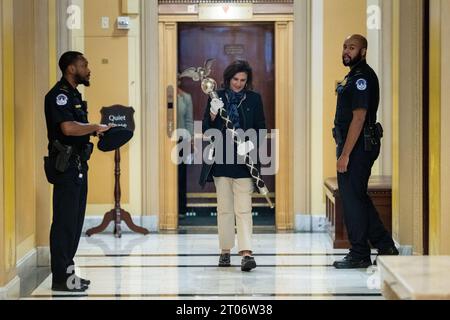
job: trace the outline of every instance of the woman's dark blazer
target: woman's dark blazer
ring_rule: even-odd
[[[245,94],[244,99],[238,109],[240,120],[241,129],[245,131],[249,129],[255,129],[257,132],[261,129],[266,129],[265,117],[261,95],[253,91],[246,91]],[[202,132],[205,133],[208,129],[215,128],[220,130],[225,134],[225,128],[223,119],[218,115],[214,121],[211,121],[210,112],[210,106],[211,99],[210,97],[204,115]],[[212,171],[214,164],[208,164],[203,162],[199,183],[203,188],[207,182],[213,182]],[[228,100],[225,90],[219,90],[217,92],[219,96],[224,102],[226,104]]]

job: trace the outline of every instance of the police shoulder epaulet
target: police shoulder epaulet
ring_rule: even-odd
[[[62,86],[61,88],[60,86],[60,91],[63,91],[69,93],[68,87],[66,86]]]
[[[355,71],[355,75],[359,75],[363,74],[363,70],[361,68],[357,68]]]

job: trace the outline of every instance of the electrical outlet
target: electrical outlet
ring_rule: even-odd
[[[109,29],[110,25],[109,21],[109,17],[102,17],[101,21],[102,29]]]

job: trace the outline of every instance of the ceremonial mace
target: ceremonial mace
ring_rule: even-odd
[[[205,66],[197,68],[192,67],[187,69],[180,74],[180,78],[184,77],[188,77],[195,81],[201,81],[201,88],[204,93],[210,96],[212,100],[220,100],[219,96],[216,91],[217,85],[216,81],[209,77],[215,59],[210,59],[205,62]],[[258,189],[260,194],[264,196],[270,207],[273,210],[274,206],[269,197],[269,191],[265,183],[261,177],[260,171],[256,168],[255,163],[250,156],[250,152],[245,155],[245,163]],[[243,142],[240,138],[232,122],[229,118],[225,108],[219,108],[219,116],[224,120],[226,129],[232,134],[234,143],[238,146]]]

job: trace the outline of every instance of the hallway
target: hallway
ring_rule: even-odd
[[[69,295],[50,291],[51,280],[50,276],[26,299],[111,299],[181,299],[226,300],[243,299],[252,300],[291,299],[295,300],[316,299],[343,299],[347,300],[364,299],[383,299],[379,289],[370,289],[368,285],[375,269],[337,270],[330,266],[334,260],[343,258],[347,250],[332,249],[328,235],[324,233],[296,233],[262,234],[254,235],[255,257],[258,267],[250,273],[240,272],[240,257],[232,255],[232,268],[217,268],[217,234],[152,234],[145,237],[127,233],[120,239],[116,239],[110,234],[97,235],[91,238],[82,237],[76,258],[77,274],[92,281],[90,288],[84,295]]]

